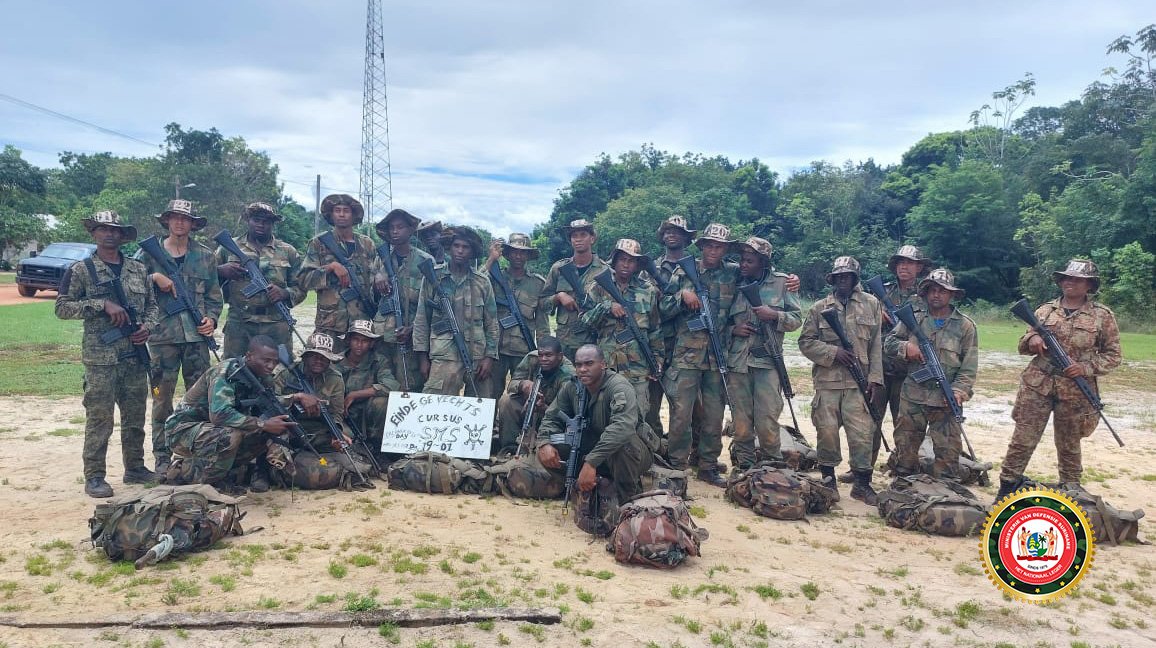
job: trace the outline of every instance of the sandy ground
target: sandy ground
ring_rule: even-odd
[[[0,285],[0,305],[7,305],[25,303],[34,303],[44,301],[55,301],[57,295],[57,291],[45,290],[38,291],[35,296],[30,298],[21,296],[18,291],[17,285],[13,283],[9,284]]]
[[[874,510],[844,496],[840,510],[801,523],[768,520],[722,500],[722,491],[692,481],[696,520],[712,533],[701,556],[670,572],[618,565],[603,547],[560,518],[559,505],[470,496],[433,496],[379,489],[367,492],[271,493],[248,496],[246,526],[265,529],[227,542],[225,547],[138,572],[116,568],[87,544],[87,521],[95,503],[82,493],[81,462],[83,415],[80,399],[0,399],[0,509],[6,512],[0,543],[0,617],[27,619],[93,619],[142,611],[342,610],[351,598],[370,597],[384,607],[530,606],[563,608],[562,625],[536,626],[514,622],[400,630],[396,638],[404,646],[580,646],[941,645],[1156,646],[1154,554],[1148,546],[1100,547],[1093,567],[1076,596],[1041,607],[1006,600],[983,573],[976,540],[932,537],[885,527]],[[1103,427],[1085,443],[1086,485],[1118,507],[1156,510],[1156,421],[1152,393],[1108,384],[1109,415],[1129,446],[1119,449]],[[362,646],[387,644],[375,628],[207,631],[102,629],[29,631],[0,625],[0,646]],[[1022,360],[985,354],[977,397],[968,407],[968,433],[980,457],[998,462],[1010,433],[1011,392],[1005,386]],[[1055,480],[1054,451],[1045,440],[1030,468],[1034,476]],[[109,457],[110,481],[119,494],[141,487],[120,484],[119,436],[114,436]],[[814,437],[807,415],[810,385],[798,379],[795,407],[807,436]],[[1143,521],[1140,537],[1152,536],[1152,523]],[[976,491],[985,500],[995,495],[991,487]]]

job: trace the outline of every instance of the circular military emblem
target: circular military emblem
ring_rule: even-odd
[[[1068,595],[1091,566],[1094,555],[1093,530],[1080,506],[1066,495],[1048,488],[1032,488],[1018,491],[998,502],[989,515],[981,535],[980,549],[984,566],[993,583],[1015,598],[1036,603],[1046,602]]]

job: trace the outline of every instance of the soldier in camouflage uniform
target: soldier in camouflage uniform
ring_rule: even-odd
[[[505,392],[499,400],[497,406],[500,433],[498,449],[514,448],[518,441],[525,415],[525,409],[535,381],[540,370],[542,378],[535,406],[535,413],[521,445],[515,449],[516,454],[535,447],[536,432],[546,407],[553,401],[563,384],[574,376],[573,364],[563,356],[559,341],[553,336],[546,335],[538,340],[538,350],[528,353],[515,369]]]
[[[145,467],[143,446],[148,367],[141,364],[133,345],[144,345],[157,322],[159,313],[144,264],[121,254],[120,245],[137,238],[136,227],[122,224],[118,213],[103,210],[81,221],[93,238],[98,250],[89,259],[73,264],[63,277],[54,311],[59,319],[83,319],[82,358],[85,370],[83,403],[86,413],[83,457],[86,495],[99,498],[112,497],[113,491],[105,479],[107,446],[113,430],[114,405],[120,409],[122,455],[125,469],[124,484],[145,483],[155,480],[156,475]],[[135,312],[139,326],[130,336],[105,345],[99,338],[108,331],[129,325],[129,314],[114,300],[111,282],[119,282],[130,306]]]
[[[166,421],[165,432],[171,442],[174,455],[167,474],[167,482],[175,484],[209,484],[224,492],[243,493],[245,489],[239,484],[250,462],[270,452],[270,439],[285,434],[297,425],[285,415],[267,417],[253,405],[244,405],[242,401],[255,401],[258,395],[238,374],[246,366],[268,389],[273,387],[270,377],[278,365],[275,340],[263,334],[250,337],[249,347],[244,356],[227,359],[208,370],[186,393],[173,415]]]
[[[343,335],[352,321],[359,319],[371,319],[377,314],[375,290],[385,294],[388,286],[380,260],[376,254],[376,246],[370,237],[355,233],[353,228],[364,220],[364,209],[360,202],[347,194],[334,194],[325,198],[321,205],[322,216],[333,228],[332,234],[338,245],[342,246],[353,267],[348,269],[338,262],[336,257],[320,240],[320,235],[310,240],[297,282],[303,290],[317,292],[315,330],[336,337]],[[367,300],[373,303],[372,309],[362,303],[361,299],[344,300],[340,293],[351,285],[350,271],[355,273]]]
[[[763,460],[782,461],[778,418],[783,408],[780,379],[767,347],[774,344],[781,354],[783,333],[798,329],[801,324],[801,307],[796,295],[786,290],[787,275],[773,271],[771,267],[772,245],[760,237],[750,237],[745,241],[735,243],[733,250],[741,255],[739,267],[742,284],[758,283],[762,305],[754,308],[741,291],[737,292],[727,320],[730,337],[728,352],[728,386],[732,401],[732,416],[734,435],[731,445],[731,455],[737,468],[744,470]],[[768,339],[766,334],[769,328],[777,339]],[[759,446],[756,451],[755,442],[757,436]]]
[[[571,243],[574,253],[572,257],[556,261],[548,272],[542,294],[550,299],[556,314],[556,335],[562,344],[564,355],[572,361],[578,347],[591,341],[590,331],[580,321],[581,312],[587,305],[577,303],[574,295],[575,289],[560,273],[560,267],[573,263],[580,281],[584,283],[607,267],[606,263],[593,253],[593,247],[597,239],[593,224],[586,219],[579,219],[562,228]]]
[[[416,233],[421,243],[424,247],[426,251],[434,260],[436,264],[442,264],[446,262],[444,251],[441,242],[441,237],[444,231],[444,227],[440,220],[433,220],[431,221],[423,221],[417,226]]]
[[[678,260],[688,254],[686,249],[692,241],[697,231],[689,228],[686,219],[679,215],[672,215],[659,226],[657,236],[665,251],[664,255],[657,259],[655,265],[660,276],[650,278],[661,291],[663,286],[671,290],[677,290],[677,285],[670,282]],[[649,408],[645,420],[659,436],[665,436],[664,427],[661,421],[661,403],[665,395],[660,384],[655,381],[649,383]],[[676,329],[672,318],[661,317],[664,354],[662,358],[662,367],[669,367],[672,363]],[[696,406],[692,428],[697,429],[697,423],[701,415],[701,406]]]
[[[418,353],[421,372],[425,379],[425,393],[449,395],[459,395],[465,385],[467,396],[483,396],[490,393],[489,382],[493,364],[498,355],[499,328],[493,289],[489,277],[472,269],[470,264],[483,253],[482,240],[472,229],[462,226],[446,228],[442,244],[449,249],[449,263],[437,266],[434,273],[442,288],[450,294],[454,313],[474,365],[477,394],[470,389],[465,374],[465,365],[460,357],[447,319],[440,314],[441,304],[436,287],[423,280],[414,325],[414,350]]]
[[[283,344],[289,349],[293,349],[293,336],[289,325],[281,316],[275,304],[280,301],[291,307],[301,303],[307,295],[307,291],[301,288],[297,280],[302,260],[297,250],[287,243],[276,238],[273,233],[275,224],[282,219],[270,204],[256,202],[248,205],[242,214],[247,224],[246,236],[234,238],[234,242],[247,257],[255,260],[262,273],[271,286],[268,294],[261,292],[248,299],[242,291],[249,284],[248,275],[241,263],[223,248],[216,250],[217,274],[223,286],[225,301],[229,304],[224,331],[223,357],[238,357],[246,353],[251,337],[265,334],[277,345]]]
[[[563,463],[569,450],[566,446],[558,447],[565,435],[567,418],[577,415],[578,389],[587,389],[586,415],[588,425],[579,445],[581,465],[576,484],[581,492],[595,489],[599,477],[611,478],[621,503],[642,492],[641,475],[647,471],[653,462],[653,452],[657,450],[659,440],[643,419],[642,411],[635,400],[636,391],[627,379],[608,369],[601,350],[589,343],[578,350],[575,363],[576,381],[566,382],[547,410],[540,425],[536,454],[541,466],[556,473],[564,473]]]
[[[346,438],[346,443],[352,442],[343,427],[346,414],[345,402],[346,390],[342,374],[333,364],[343,359],[343,354],[335,351],[336,340],[327,334],[315,332],[306,339],[306,346],[297,362],[291,367],[284,367],[274,375],[274,389],[295,411],[294,417],[311,444],[320,452],[325,453],[327,449],[339,450],[337,442],[323,417],[321,407],[325,406],[331,418]],[[307,393],[294,374],[293,368],[300,369],[315,395]]]
[[[661,302],[662,315],[673,319],[677,330],[672,366],[667,368],[665,376],[669,392],[674,394],[669,432],[668,453],[671,464],[676,469],[688,468],[692,449],[692,413],[696,400],[701,399],[703,415],[698,444],[698,479],[721,488],[727,484],[720,474],[721,433],[725,402],[721,373],[710,351],[710,335],[704,328],[693,332],[688,325],[706,305],[702,304],[689,277],[679,267],[671,281],[678,282],[679,291],[664,296]],[[724,325],[733,301],[738,268],[736,264],[724,262],[724,257],[732,243],[729,227],[712,222],[695,241],[703,256],[697,263],[701,281],[710,294],[710,308],[719,329],[720,342],[725,350],[727,342]]]
[[[851,256],[838,257],[825,281],[834,287],[833,294],[816,302],[809,311],[800,333],[799,346],[802,353],[814,363],[812,374],[815,393],[812,403],[812,421],[816,429],[819,466],[826,486],[837,490],[835,467],[842,461],[838,428],[843,427],[846,432],[851,468],[855,476],[855,483],[850,496],[870,505],[876,505],[876,494],[871,485],[872,472],[871,451],[875,424],[848,368],[857,361],[867,377],[869,397],[882,388],[881,308],[879,301],[859,288],[859,263]],[[835,309],[854,348],[854,354],[842,348],[837,336],[819,313],[828,308]]]
[[[1094,432],[1100,418],[1072,379],[1082,375],[1098,395],[1097,378],[1118,367],[1122,360],[1118,326],[1112,310],[1088,296],[1097,293],[1100,285],[1096,265],[1089,260],[1075,259],[1069,261],[1065,269],[1054,273],[1053,278],[1061,289],[1062,297],[1040,306],[1035,313],[1041,324],[1052,331],[1074,363],[1062,373],[1048,358],[1043,339],[1030,328],[1019,341],[1019,353],[1035,356],[1022,374],[1012,417],[1016,423],[1001,469],[998,500],[1014,491],[1020,480],[1052,414],[1060,480],[1063,485],[1078,485],[1082,475],[1081,440]]]
[[[401,299],[405,317],[405,322],[398,322],[396,314],[392,313],[383,315],[379,311],[374,320],[375,329],[382,335],[376,352],[385,356],[392,371],[405,391],[422,391],[422,380],[418,359],[412,348],[413,321],[418,307],[422,276],[418,268],[420,263],[432,256],[412,246],[410,241],[420,220],[404,210],[394,209],[376,225],[377,234],[391,245],[391,262],[396,271],[402,294]]]
[[[637,400],[644,417],[650,410],[650,386],[649,367],[637,341],[624,321],[624,317],[632,317],[640,330],[646,338],[645,342],[660,365],[665,357],[661,319],[658,308],[659,294],[654,285],[639,276],[640,260],[644,258],[640,244],[632,239],[619,239],[610,257],[610,274],[620,293],[627,301],[633,303],[633,315],[628,315],[625,308],[613,300],[607,292],[590,278],[585,285],[592,307],[582,315],[582,323],[594,333],[595,343],[602,351],[608,366],[635,386]]]
[[[153,396],[151,423],[153,452],[158,476],[163,477],[167,471],[171,453],[164,431],[166,421],[173,411],[173,399],[179,372],[183,374],[185,389],[189,389],[209,367],[209,350],[205,338],[213,335],[223,307],[222,294],[217,276],[217,262],[212,249],[190,238],[190,233],[202,229],[208,220],[195,214],[190,201],[175,199],[157,219],[169,234],[162,242],[162,250],[180,270],[181,277],[203,318],[201,322],[194,322],[186,309],[163,317],[150,335],[149,347],[152,358],[151,377]],[[167,313],[169,305],[177,298],[173,280],[164,274],[161,264],[146,254],[143,259],[156,290],[157,303],[161,313]]]
[[[492,242],[489,257],[482,270],[487,273],[502,255],[509,261],[509,267],[503,271],[507,283],[514,294],[520,313],[533,334],[535,340],[550,334],[548,316],[552,301],[551,296],[542,294],[546,279],[539,274],[526,271],[526,263],[539,257],[539,252],[526,234],[512,233],[506,243],[500,240]],[[513,321],[510,304],[505,304],[506,298],[499,286],[491,277],[497,308],[497,314],[501,331],[498,346],[498,359],[495,363],[491,378],[491,392],[489,396],[495,399],[500,398],[506,385],[507,378],[530,350],[520,328]],[[504,320],[509,327],[501,327]]]
[[[975,323],[951,305],[952,298],[961,299],[965,292],[954,285],[954,277],[946,268],[933,270],[920,284],[918,294],[926,308],[915,312],[916,323],[935,348],[957,403],[961,405],[972,397],[978,367],[978,343]],[[933,476],[945,479],[956,479],[962,446],[960,426],[955,420],[939,386],[933,379],[920,384],[909,376],[903,383],[901,404],[894,432],[896,460],[895,467],[897,476],[907,476],[919,472],[919,449],[926,434],[930,432],[935,454]],[[918,369],[924,360],[918,342],[900,321],[886,338],[884,353]]]
[[[346,334],[347,350],[343,359],[334,365],[343,377],[345,388],[344,406],[348,419],[364,432],[371,448],[380,449],[385,422],[388,397],[391,392],[400,391],[401,387],[391,368],[386,356],[377,352],[374,347],[381,344],[381,335],[375,332],[374,324],[367,320],[355,320]]]

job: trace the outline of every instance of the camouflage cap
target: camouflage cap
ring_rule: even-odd
[[[351,207],[353,213],[354,225],[362,224],[364,217],[364,207],[358,200],[347,194],[331,194],[324,199],[321,204],[321,209],[322,215],[329,224],[332,225],[332,212],[334,206],[341,205],[347,205]]]
[[[693,238],[697,231],[689,228],[687,221],[682,215],[672,215],[661,223],[657,231],[657,236],[660,242],[666,230],[671,229],[676,229],[685,233],[688,237]]]
[[[516,250],[522,250],[528,252],[531,260],[539,258],[540,254],[539,250],[533,246],[532,242],[529,236],[523,233],[513,233],[509,236],[508,241],[502,241],[503,252],[513,249]]]
[[[119,215],[115,211],[107,210],[97,212],[87,218],[82,219],[82,224],[89,233],[92,233],[95,228],[99,226],[105,226],[114,227],[123,230],[125,241],[131,241],[137,239],[137,230],[135,226],[122,223]]]
[[[307,338],[304,350],[302,352],[302,358],[309,353],[316,353],[325,357],[332,361],[340,361],[344,357],[343,353],[335,352],[335,341],[334,337],[328,334],[319,332],[314,332]]]
[[[1098,276],[1098,269],[1095,263],[1089,260],[1083,259],[1070,259],[1063,270],[1054,272],[1052,276],[1054,281],[1058,284],[1062,277],[1067,277],[1088,279],[1092,285],[1090,292],[1097,293],[1100,285],[1100,280]]]
[[[613,264],[618,253],[623,253],[637,259],[646,257],[642,250],[641,246],[637,240],[626,238],[622,238],[617,241],[610,255],[610,263]]]
[[[917,247],[913,245],[903,245],[889,259],[887,266],[890,271],[894,274],[896,266],[901,259],[905,259],[917,262],[922,264],[919,274],[926,272],[932,266],[932,261]]]
[[[431,235],[438,236],[443,232],[443,225],[440,220],[428,220],[426,221],[421,221],[417,227],[416,232],[419,237],[427,237]]]
[[[180,199],[169,200],[166,210],[156,217],[159,223],[167,229],[168,228],[166,217],[171,214],[177,214],[187,216],[192,222],[192,227],[193,231],[199,230],[207,225],[207,218],[195,214],[191,201]]]
[[[962,298],[965,294],[965,290],[957,287],[954,282],[954,276],[947,268],[939,268],[930,272],[928,276],[919,283],[918,292],[921,296],[934,284],[939,286],[953,293],[955,297]]]
[[[578,219],[572,221],[567,225],[561,228],[564,235],[568,237],[575,231],[587,231],[593,235],[596,235],[593,223],[586,219]]]
[[[389,222],[395,218],[402,218],[408,226],[416,228],[421,221],[419,218],[402,209],[393,209],[382,219],[376,223],[375,228],[379,234],[385,236],[388,231]]]
[[[705,240],[718,242],[729,245],[735,242],[731,237],[731,229],[725,225],[718,223],[711,223],[705,228],[702,233],[695,242],[696,246],[701,247],[701,243]]]
[[[346,340],[352,334],[357,334],[372,339],[377,339],[383,336],[375,332],[373,322],[369,320],[354,320],[350,325],[346,333],[339,337]]]
[[[840,256],[835,259],[832,270],[825,277],[827,284],[833,284],[833,279],[835,275],[848,273],[854,274],[858,280],[860,273],[860,264],[853,256]]]
[[[752,236],[744,241],[736,241],[732,246],[736,252],[740,252],[749,250],[762,257],[767,261],[770,262],[773,250],[771,243],[763,238]]]
[[[283,218],[275,209],[272,205],[262,202],[253,202],[246,206],[242,213],[242,217],[246,219],[261,214],[267,215],[275,221],[279,221]]]
[[[449,226],[444,228],[440,237],[442,246],[448,250],[452,245],[453,239],[460,238],[468,242],[473,250],[475,258],[481,257],[484,251],[483,241],[476,231],[469,227],[459,225]]]

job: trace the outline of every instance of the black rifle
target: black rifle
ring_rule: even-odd
[[[400,329],[407,325],[405,309],[405,301],[401,293],[397,270],[393,264],[392,249],[389,242],[385,241],[376,249],[377,253],[385,268],[390,286],[390,295],[385,299],[381,300],[378,312],[381,315],[395,314],[395,321]],[[403,391],[408,392],[410,388],[410,383],[408,375],[408,360],[411,349],[410,345],[399,342],[402,356]]]
[[[534,379],[530,393],[526,403],[526,407],[520,432],[517,442],[517,448],[515,452],[515,458],[522,457],[523,446],[527,432],[531,426],[534,414],[535,407],[538,399],[543,379],[543,371],[539,368]]]
[[[665,294],[669,286],[669,278],[664,279],[652,258],[648,256],[644,256],[641,260],[642,268],[651,278],[661,293]]]
[[[431,325],[431,331],[436,334],[444,334],[447,330],[452,332],[454,342],[465,370],[465,378],[475,396],[481,397],[475,382],[473,360],[454,312],[452,299],[435,276],[432,260],[428,258],[419,263],[419,269],[426,283],[436,292],[442,316],[440,321]]]
[[[847,336],[839,317],[839,313],[833,306],[821,311],[821,316],[826,320],[838,339],[841,347],[853,356],[853,362],[848,369],[858,388],[869,412],[875,423],[884,447],[889,453],[891,449],[882,433],[881,424],[883,416],[874,405],[868,391],[868,379],[859,361],[852,343]]]
[[[335,238],[331,230],[319,235],[318,240],[327,248],[337,261],[347,272],[350,284],[348,288],[340,289],[339,294],[343,301],[348,302],[358,301],[363,311],[368,318],[377,311],[377,306],[370,292],[366,291],[358,277],[357,269],[343,247]]]
[[[519,304],[513,291],[497,262],[489,266],[489,274],[494,283],[499,287],[500,293],[496,295],[495,303],[506,307],[511,314],[498,320],[502,329],[507,329],[517,326],[530,351],[534,351],[537,349],[533,333],[521,312]]]
[[[357,425],[351,416],[347,414],[345,424],[349,427],[353,441],[364,453],[376,474],[379,477],[385,475],[381,467],[375,456],[375,451],[368,444],[368,437],[364,431]]]
[[[658,382],[669,400],[673,397],[662,380],[662,370],[650,346],[649,340],[640,329],[634,317],[635,309],[635,303],[626,299],[619,289],[614,280],[612,271],[608,269],[594,277],[594,281],[607,292],[612,299],[624,308],[626,314],[622,321],[627,326],[625,340],[615,335],[615,341],[621,344],[633,339],[636,343],[648,366],[650,378]]]
[[[890,326],[884,328],[888,330],[894,327],[895,323],[899,321],[897,313],[898,308],[890,299],[887,295],[885,286],[881,277],[877,275],[863,282],[864,288],[881,302],[890,320]]]
[[[576,267],[572,260],[559,267],[559,274],[569,283],[573,290],[574,296],[578,306],[579,311],[586,310],[589,306],[588,297],[584,289],[583,283],[581,279],[578,275]]]
[[[722,389],[726,406],[731,407],[731,401],[726,379],[728,372],[726,354],[721,342],[719,325],[717,321],[717,315],[712,310],[709,291],[703,283],[697,267],[697,262],[693,256],[688,255],[678,260],[678,264],[691,282],[701,304],[699,315],[687,321],[689,331],[700,331],[705,330],[708,334],[711,354],[715,358],[721,378]]]
[[[109,289],[115,302],[125,311],[128,321],[124,325],[110,329],[104,333],[99,338],[102,344],[109,345],[114,343],[121,339],[129,339],[133,355],[143,367],[149,368],[151,364],[151,357],[146,344],[133,344],[130,337],[141,328],[142,324],[137,310],[128,300],[118,275],[110,280],[104,283]],[[90,275],[95,279],[95,267],[90,259],[86,260]]]
[[[1053,332],[1042,324],[1035,315],[1026,299],[1022,299],[1011,307],[1011,312],[1035,331],[1045,343],[1050,362],[1062,372],[1072,365],[1073,361],[1057,340]],[[1120,446],[1124,446],[1123,442],[1103,413],[1104,405],[1098,396],[1092,389],[1086,378],[1082,376],[1077,376],[1073,380],[1084,396],[1096,411]]]
[[[758,322],[764,338],[763,346],[752,349],[752,355],[759,357],[769,357],[772,361],[779,378],[781,390],[788,407],[796,431],[800,430],[793,408],[792,399],[795,394],[788,375],[783,355],[782,338],[770,325],[758,319],[757,315],[751,312],[752,322]],[[763,281],[756,280],[738,287],[752,307],[756,308],[763,305],[759,289]]]
[[[289,428],[289,434],[302,446],[309,449],[314,455],[321,457],[319,453],[303,432],[292,413],[273,392],[271,388],[262,383],[247,365],[243,357],[238,359],[238,366],[228,378],[238,378],[247,386],[252,398],[242,399],[238,402],[244,407],[256,409],[262,418],[269,418],[277,416],[287,416],[295,421]],[[271,433],[266,433],[276,444],[289,445]]]
[[[581,443],[589,422],[585,414],[587,404],[588,394],[585,386],[575,377],[573,381],[578,399],[575,415],[570,417],[559,411],[560,415],[566,420],[565,432],[561,435],[551,435],[550,443],[556,446],[560,444],[568,446],[568,456],[565,462],[565,482],[563,517],[568,513],[570,501],[578,474]]]
[[[180,270],[172,258],[162,247],[160,240],[155,236],[151,236],[139,242],[139,247],[155,261],[161,268],[166,276],[172,281],[175,297],[165,307],[166,315],[173,315],[187,310],[195,326],[199,327],[204,320],[204,316],[196,304],[195,298],[182,278]],[[219,363],[220,359],[217,351],[219,346],[215,338],[211,335],[203,335],[205,342]]]
[[[242,294],[246,299],[250,299],[256,295],[263,292],[267,295],[271,285],[262,272],[256,260],[245,254],[237,245],[232,236],[227,230],[222,230],[212,239],[229,253],[236,257],[245,269],[251,282],[242,289]],[[295,328],[297,322],[291,313],[289,306],[282,301],[271,302],[299,341],[304,345],[305,343]]]
[[[291,373],[299,384],[291,387],[317,398],[321,418],[330,432],[339,449],[349,461],[352,468],[363,484],[369,484],[368,480],[358,467],[349,450],[350,445],[345,439],[342,429],[332,417],[325,402],[318,397],[316,392],[306,378],[300,366],[294,366],[292,357],[284,344],[279,344],[277,348],[279,362]],[[299,416],[304,416],[304,409],[297,403],[290,410],[297,412]]]

